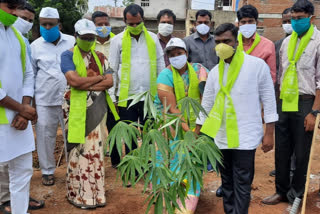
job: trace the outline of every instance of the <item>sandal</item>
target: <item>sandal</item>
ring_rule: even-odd
[[[30,197],[29,200],[29,205],[28,210],[36,210],[40,209],[44,207],[45,203],[43,200],[40,200],[38,201]],[[38,205],[30,205],[30,202],[34,202],[36,204],[40,204]]]
[[[10,201],[8,201],[4,203],[0,206],[0,209],[1,213],[6,214],[11,214],[11,208]],[[5,208],[10,208],[10,211],[6,211],[8,210]]]
[[[45,186],[50,186],[54,185],[55,181],[54,175],[53,174],[49,175],[43,174],[42,177],[42,184]]]

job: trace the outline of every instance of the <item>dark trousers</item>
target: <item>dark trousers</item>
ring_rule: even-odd
[[[143,117],[144,103],[144,101],[141,101],[136,104],[132,106],[128,109],[127,107],[119,107],[119,113],[120,119],[121,121],[128,120],[134,122],[138,122],[139,119],[140,123],[140,124],[144,124],[145,121]],[[116,148],[115,146],[111,152],[111,159],[112,165],[117,165],[121,162],[120,157]],[[136,143],[133,140],[132,142],[132,150],[136,149],[137,147]],[[130,149],[129,149],[126,144],[126,148],[125,149],[127,155],[130,151]],[[128,106],[130,105],[131,101],[128,101]]]
[[[112,129],[117,123],[117,122],[114,117],[109,107],[108,109],[107,116],[107,120],[106,125],[109,133],[110,133]],[[119,155],[117,151],[116,146],[113,148],[113,152],[110,152],[110,156],[112,165],[115,166],[119,164],[120,162],[120,160]]]
[[[221,150],[223,157],[223,166],[219,166],[221,174],[222,182],[223,200],[224,210],[226,214],[247,214],[250,202],[251,196],[251,185],[253,181],[254,176],[254,172],[255,154],[256,150],[239,150],[228,149],[224,150]]]
[[[275,124],[275,155],[276,177],[276,192],[281,195],[288,198],[289,202],[293,202],[296,197],[302,197],[305,187],[307,167],[308,167],[309,155],[313,136],[313,132],[305,132],[304,121],[306,116],[311,112],[314,101],[313,97],[312,99],[299,99],[299,112],[282,112],[282,101],[278,106],[279,121]],[[294,152],[295,156],[295,168],[291,184],[290,183],[290,165],[291,157]]]

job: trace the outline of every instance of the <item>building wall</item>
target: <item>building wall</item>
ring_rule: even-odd
[[[176,15],[178,20],[179,19],[184,19],[186,18],[187,6],[187,0],[135,0],[135,3],[139,5],[144,9],[145,17],[148,18],[155,18],[160,11],[164,9],[171,9]],[[150,6],[144,6],[148,1],[149,5]]]
[[[264,36],[268,38],[273,41],[275,41],[281,38],[285,35],[282,28],[282,24],[281,15],[284,9],[291,7],[297,0],[241,0],[240,5],[239,3],[239,8],[246,4],[250,4],[254,6],[258,9],[259,13],[259,22],[258,26],[259,30],[262,34]],[[320,13],[320,0],[311,0],[315,7],[315,15]],[[320,25],[320,17],[317,17],[315,23],[319,29]]]

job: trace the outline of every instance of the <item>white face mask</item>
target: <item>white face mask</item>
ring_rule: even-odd
[[[254,34],[256,32],[257,26],[256,24],[246,24],[241,26],[240,25],[239,30],[244,37],[247,38],[251,38]]]
[[[33,23],[31,23],[19,17],[18,18],[14,24],[13,25],[17,30],[21,32],[21,34],[27,34],[31,29],[33,25]]]
[[[204,24],[199,24],[201,25],[197,25],[196,28],[198,33],[202,35],[205,35],[209,33],[210,29],[210,27],[208,25]]]
[[[284,30],[286,33],[287,34],[292,34],[293,30],[292,25],[290,24],[283,24],[282,26]]]
[[[182,67],[186,65],[187,61],[187,56],[185,54],[178,56],[169,58],[169,61],[172,66],[177,69],[181,69]]]
[[[162,36],[166,37],[172,34],[173,32],[173,27],[175,27],[171,24],[164,23],[160,23],[158,27],[158,31]]]

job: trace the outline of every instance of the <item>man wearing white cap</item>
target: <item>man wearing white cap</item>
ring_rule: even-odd
[[[11,211],[14,214],[25,214],[28,208],[30,181],[33,173],[32,166],[32,152],[35,148],[34,143],[34,138],[30,120],[36,119],[36,111],[30,105],[34,92],[34,80],[31,65],[26,50],[26,46],[20,33],[12,25],[17,19],[16,8],[25,4],[25,0],[0,0],[0,66],[1,64],[0,78],[0,165],[8,165],[10,187]],[[4,206],[0,207],[2,213],[8,213]]]
[[[40,24],[40,31],[41,37],[36,40],[31,44],[32,62],[35,75],[35,102],[38,115],[38,120],[36,126],[37,148],[40,166],[42,173],[42,184],[49,186],[54,184],[55,159],[54,154],[57,130],[59,122],[63,129],[63,115],[62,108],[63,94],[66,87],[66,80],[60,69],[60,59],[61,53],[73,47],[75,41],[74,37],[61,33],[59,29],[59,14],[56,8],[45,7],[41,10],[39,18]]]

